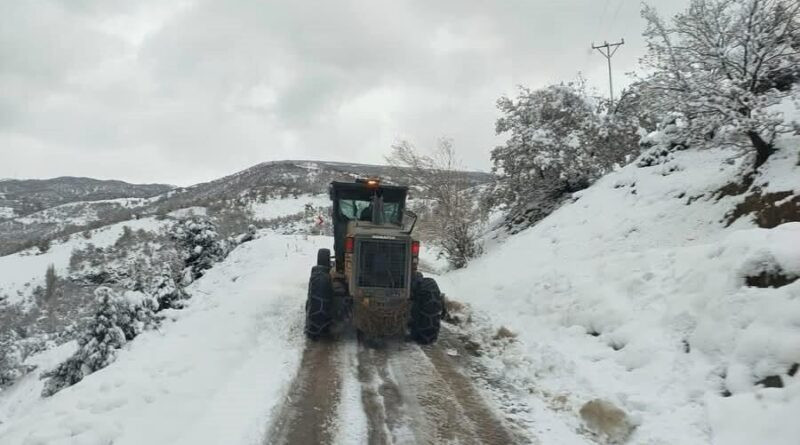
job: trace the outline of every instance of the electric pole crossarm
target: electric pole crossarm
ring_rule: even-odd
[[[613,85],[611,63],[611,59],[617,51],[621,45],[624,45],[624,39],[621,39],[620,42],[613,43],[609,43],[605,40],[602,45],[596,45],[592,44],[592,49],[596,50],[602,54],[607,60],[608,65],[609,81],[609,87],[610,101],[612,105],[614,98],[613,89]]]

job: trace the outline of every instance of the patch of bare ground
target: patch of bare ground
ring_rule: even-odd
[[[717,190],[713,195],[718,200],[725,197],[745,195],[743,200],[726,214],[722,222],[729,226],[739,219],[745,216],[751,216],[759,227],[766,228],[772,228],[787,222],[800,221],[800,194],[793,191],[766,192],[758,185],[754,186],[757,174],[751,172]]]
[[[757,225],[762,228],[773,228],[784,223],[800,221],[800,196],[791,191],[765,193],[757,187],[741,202],[725,216],[724,222],[729,226],[743,216],[751,215]]]
[[[728,196],[738,196],[747,192],[755,181],[755,176],[752,172],[743,176],[740,181],[734,181],[720,188],[714,195],[717,200],[721,199]]]

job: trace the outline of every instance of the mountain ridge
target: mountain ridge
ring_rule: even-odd
[[[0,207],[10,209],[15,217],[24,216],[57,206],[74,202],[89,201],[97,201],[122,198],[148,198],[162,194],[175,188],[171,185],[161,184],[135,184],[117,180],[105,180],[83,177],[63,176],[53,178],[43,179],[7,179],[0,182]]]
[[[398,167],[383,165],[320,161],[279,160],[263,162],[223,177],[185,187],[163,186],[158,194],[140,193],[128,196],[113,196],[92,200],[81,199],[63,200],[52,206],[41,208],[41,199],[37,199],[36,188],[31,189],[33,196],[28,196],[18,190],[16,196],[35,210],[19,212],[13,207],[4,204],[4,199],[8,200],[6,183],[0,183],[0,255],[6,255],[38,244],[43,240],[59,238],[74,233],[144,216],[162,216],[181,209],[193,207],[241,207],[247,203],[262,203],[272,199],[309,194],[314,195],[327,193],[328,184],[334,180],[352,180],[358,177],[378,176],[391,183]],[[484,184],[492,180],[489,173],[465,171],[470,187]],[[110,182],[88,178],[83,183],[84,188]],[[78,192],[66,190],[65,194],[76,195]],[[37,180],[30,180],[29,184],[38,184]],[[119,181],[125,188],[128,183]]]

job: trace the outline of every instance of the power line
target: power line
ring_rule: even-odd
[[[617,51],[621,45],[624,45],[624,39],[621,39],[620,42],[613,43],[609,43],[606,41],[601,45],[595,45],[592,42],[592,49],[598,50],[607,60],[608,64],[609,84],[610,101],[612,105],[614,98],[613,89],[613,85],[611,65],[611,59]]]
[[[606,0],[601,14],[599,17],[598,24],[602,24],[603,20],[605,19],[606,13],[607,12],[610,1],[611,0]]]
[[[620,0],[620,1],[614,13],[610,22],[609,26],[613,26],[615,23],[620,11],[621,11],[623,5],[625,0]]]

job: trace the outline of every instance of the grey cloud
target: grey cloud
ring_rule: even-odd
[[[604,59],[587,48],[591,41],[625,36],[628,43],[614,60],[616,77],[633,68],[643,49],[637,3],[624,0],[540,0],[497,2],[474,0],[410,1],[195,1],[176,8],[157,1],[45,1],[8,3],[0,20],[0,175],[29,177],[74,174],[154,182],[186,183],[211,179],[266,159],[307,158],[380,162],[393,141],[406,137],[422,146],[433,145],[439,136],[453,137],[468,167],[489,169],[488,152],[499,140],[494,134],[495,100],[502,94],[514,94],[516,85],[536,86],[573,78],[582,70],[602,92],[606,82]],[[57,164],[42,165],[32,154],[59,159]]]

